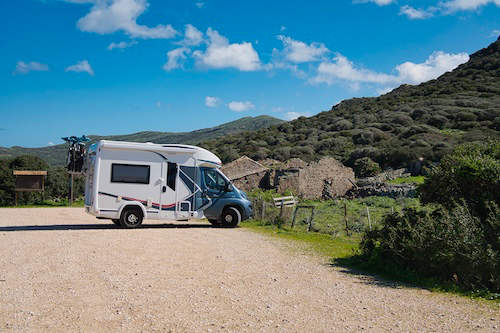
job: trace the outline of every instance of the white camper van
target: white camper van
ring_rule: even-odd
[[[116,224],[126,228],[138,227],[144,219],[187,220],[191,218],[206,218],[214,225],[234,227],[252,215],[252,207],[244,192],[237,189],[220,171],[221,161],[216,155],[200,147],[185,145],[123,142],[102,140],[90,146],[86,161],[85,208],[87,212],[101,219],[110,219]]]

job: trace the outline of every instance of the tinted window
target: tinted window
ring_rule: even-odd
[[[116,164],[112,164],[112,169],[111,182],[130,183],[149,184],[150,172],[150,166],[146,165],[138,165]]]
[[[175,191],[176,178],[177,174],[177,164],[175,163],[168,162],[167,177],[167,186],[171,188],[171,189]]]
[[[226,180],[218,173],[216,169],[204,169],[204,181],[207,188],[210,189],[219,191],[223,191],[226,185]]]

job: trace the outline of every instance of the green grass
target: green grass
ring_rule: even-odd
[[[346,258],[356,253],[358,249],[359,237],[333,237],[327,234],[307,232],[298,230],[294,230],[287,226],[279,228],[273,225],[267,225],[263,222],[258,220],[248,220],[241,223],[242,227],[247,228],[260,233],[288,240],[296,241],[300,242],[313,252],[331,258]]]
[[[409,177],[401,177],[388,181],[389,183],[394,184],[401,184],[406,183],[411,184],[415,184],[419,185],[424,183],[425,179],[425,177],[423,176],[413,176]]]

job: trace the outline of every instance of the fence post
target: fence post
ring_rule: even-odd
[[[345,223],[346,231],[347,236],[350,236],[350,233],[348,225],[347,210],[347,204],[345,200],[344,203],[344,219]]]
[[[265,216],[265,200],[262,199],[262,207],[261,216],[261,220],[264,220]]]
[[[297,211],[298,209],[298,207],[295,207],[293,214],[291,226],[291,228],[293,228],[295,223]]]
[[[366,205],[367,217],[369,225],[369,229],[371,232],[372,228],[370,214],[369,207],[367,206]]]
[[[280,215],[280,219],[281,219],[283,215],[284,203],[284,199],[281,199]]]
[[[310,208],[312,209],[310,218],[308,226],[308,232],[310,232],[312,228],[314,215],[315,210],[314,206]]]

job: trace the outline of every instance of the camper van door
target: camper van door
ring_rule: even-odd
[[[160,218],[165,219],[175,219],[176,217],[177,188],[178,170],[178,164],[176,163],[164,161],[162,169],[162,177],[164,181],[161,188],[160,211]]]

